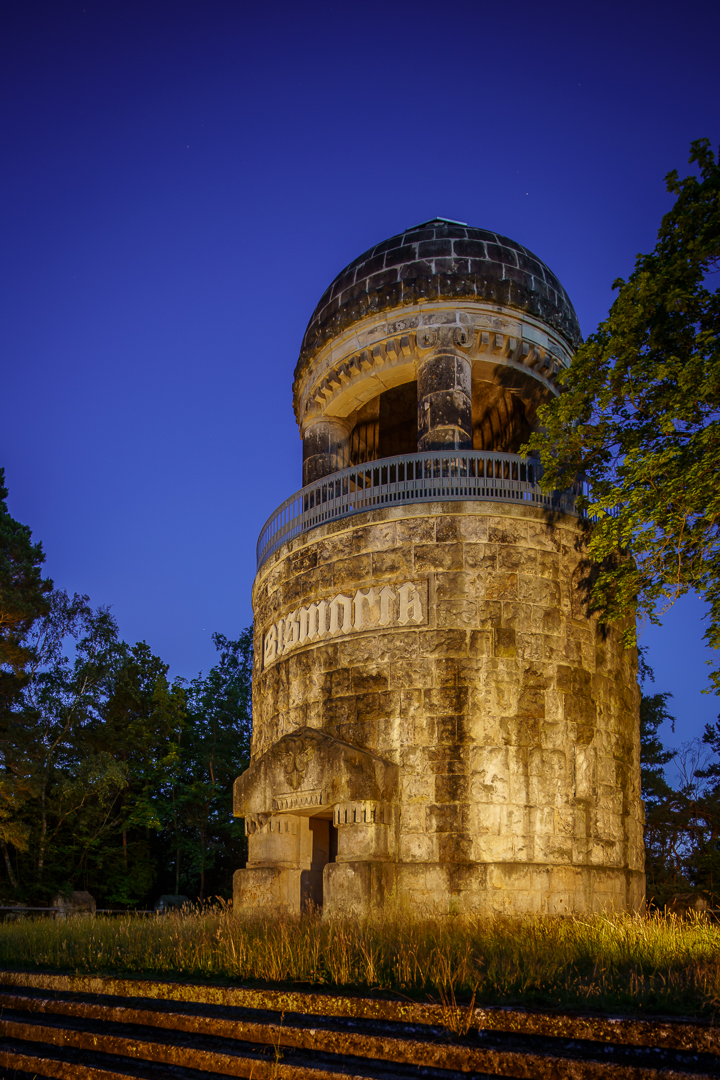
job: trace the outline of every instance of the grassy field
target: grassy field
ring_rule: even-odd
[[[474,996],[477,1003],[590,1009],[620,1012],[711,1015],[720,1005],[720,927],[701,916],[686,920],[664,915],[569,918],[480,919],[467,917],[443,921],[396,920],[391,923],[324,922],[317,918],[239,922],[228,909],[209,908],[191,913],[149,917],[76,917],[60,921],[28,918],[0,924],[0,967],[169,977],[327,989],[342,988],[366,992],[388,991],[419,999],[468,1001]]]

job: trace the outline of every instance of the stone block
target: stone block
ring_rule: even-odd
[[[497,548],[497,570],[501,573],[512,572],[527,575],[536,574],[536,556],[535,551],[526,545],[520,546],[509,544],[499,544]]]
[[[378,752],[384,755],[394,756],[400,750],[414,741],[414,722],[412,718],[393,715],[376,722],[376,741],[375,745]]]
[[[552,833],[551,834],[534,836],[534,857],[536,861],[551,864],[566,865],[572,861],[573,843],[573,838]]]
[[[319,565],[315,570],[303,572],[294,579],[297,585],[297,601],[285,607],[294,607],[296,603],[305,603],[313,600],[318,596],[332,592],[333,586],[333,562],[326,559],[322,562],[318,552]]]
[[[471,783],[470,794],[473,801],[480,804],[491,803],[506,805],[509,797],[509,765],[507,748],[491,746],[473,749],[471,753]]]
[[[344,589],[349,586],[353,591],[361,587],[367,582],[372,583],[373,577],[373,560],[371,554],[361,554],[342,559],[335,560],[333,564],[333,589]]]
[[[518,598],[522,601],[527,601],[545,607],[551,607],[559,611],[561,604],[560,584],[556,581],[522,573],[518,575]]]
[[[499,627],[495,629],[494,642],[494,655],[497,657],[514,658],[517,652],[516,645],[516,632],[513,628],[507,627]]]
[[[450,686],[443,686],[424,690],[424,708],[429,715],[438,714],[456,714],[464,713],[467,707],[468,691],[466,687]]]
[[[414,687],[409,689],[404,689],[400,691],[400,715],[404,718],[412,720],[424,718],[424,696],[422,687]],[[432,681],[432,675],[431,671],[427,670],[424,675],[429,685]]]
[[[427,833],[450,832],[456,832],[461,827],[461,809],[455,802],[446,804],[431,804],[426,809],[426,829]]]
[[[512,861],[514,854],[513,837],[509,835],[483,834],[474,838],[472,857],[474,861],[482,863],[490,863]]]
[[[560,576],[561,562],[560,555],[555,551],[548,551],[541,548],[536,553],[536,572],[538,576],[555,580],[559,580]]]
[[[63,919],[70,916],[85,916],[94,915],[96,911],[96,901],[88,891],[84,890],[72,891],[69,895],[60,893],[53,898],[51,905],[55,912],[55,918]],[[171,907],[181,907],[183,901],[190,902],[186,897],[163,896],[154,907],[156,911],[167,911]],[[173,900],[178,902],[172,905]]]
[[[235,872],[233,879],[233,913],[243,919],[266,917],[269,911],[279,915],[298,917],[301,912],[301,869],[285,869],[269,867],[241,869]]]
[[[421,517],[405,519],[396,521],[396,534],[398,547],[402,549],[417,545],[433,545],[435,540],[436,517],[428,515]]]
[[[357,691],[357,687],[353,681],[353,672],[357,669],[351,669],[346,668],[339,670],[324,673],[323,682],[323,692],[328,696],[334,698],[348,695]],[[302,697],[302,682],[297,689]]]
[[[372,578],[376,581],[381,581],[386,579],[395,580],[399,577],[410,576],[414,573],[413,549],[411,547],[406,549],[395,548],[390,550],[384,550],[373,552],[372,559]]]
[[[502,625],[507,628],[526,632],[534,628],[533,621],[533,606],[528,603],[522,603],[515,601],[504,601],[501,608],[502,614]]]
[[[424,544],[416,543],[414,549],[414,560],[416,572],[424,572],[442,570],[461,570],[463,566],[463,544]]]
[[[424,831],[412,832],[407,832],[403,829],[400,834],[399,841],[399,855],[401,862],[418,862],[427,863],[437,858],[437,846],[435,838]]]
[[[533,520],[529,520],[527,524],[527,530],[526,534],[528,544],[537,549],[541,550],[559,552],[562,547],[562,541],[563,537],[560,529],[556,529],[552,525],[542,524]]]
[[[372,634],[362,634],[343,640],[333,647],[333,663],[328,663],[328,667],[340,667],[374,663],[383,659],[378,655],[380,640]]]
[[[419,631],[418,635],[419,647],[419,654],[424,658],[458,656],[468,655],[468,636],[466,631],[462,629],[456,630],[428,631]]]
[[[471,657],[484,657],[491,654],[493,645],[493,635],[491,630],[475,630],[470,633],[469,638],[469,652]]]
[[[423,832],[425,827],[425,804],[405,804],[401,809],[399,825],[401,833],[405,834],[418,833]]]
[[[400,705],[400,696],[398,691],[387,691],[385,692],[370,692],[358,695],[356,699],[357,720],[361,723],[380,719],[399,713]]]
[[[517,638],[517,656],[525,660],[538,661],[543,660],[545,657],[543,636],[539,634],[518,633]]]
[[[435,687],[457,687],[459,684],[459,661],[455,658],[434,659],[431,666],[432,676],[432,682]]]
[[[395,853],[395,828],[387,824],[366,824],[341,825],[338,829],[337,863],[361,861],[388,861]]]
[[[248,866],[253,868],[269,865],[285,868],[298,869],[309,869],[312,857],[312,839],[306,817],[298,817],[289,814],[271,815],[264,824],[248,835]]]
[[[420,645],[420,637],[417,631],[405,630],[403,632],[392,635],[386,634],[379,636],[375,643],[375,654],[378,661],[383,663],[400,662],[411,662],[417,658]]]
[[[371,863],[362,862],[329,863],[325,866],[323,885],[324,903],[323,914],[328,917],[364,919],[388,910],[394,904],[396,871],[392,863]]]
[[[397,527],[395,521],[385,521],[353,532],[353,544],[356,554],[363,554],[367,552],[376,553],[386,553],[397,549]]]
[[[467,600],[468,588],[468,575],[464,572],[447,572],[443,571],[437,573],[435,579],[435,597],[437,603],[455,600]]]
[[[434,797],[439,802],[447,802],[466,803],[470,786],[468,776],[452,773],[440,773],[435,775],[435,788]]]
[[[344,673],[348,676],[348,682],[352,681],[352,692],[361,695],[371,693],[387,691],[389,683],[388,676],[385,670],[374,670],[365,666],[361,666]]]
[[[437,614],[437,624],[439,629],[452,628],[460,628],[473,629],[477,624],[477,603],[473,600],[448,600],[438,605]]]
[[[464,565],[466,571],[477,571],[487,576],[495,573],[497,569],[497,546],[484,543],[465,542],[464,547]]]
[[[439,834],[438,839],[438,860],[445,865],[455,863],[467,863],[472,859],[473,845],[473,838],[468,834],[452,833],[450,834]]]
[[[501,601],[516,600],[518,596],[518,574],[509,572],[498,572],[497,574],[487,576],[484,581],[478,583],[478,598],[482,601]]]
[[[472,544],[481,543],[487,541],[487,519],[478,515],[462,513],[455,513],[438,518],[436,526],[436,540],[440,543],[466,541]],[[454,508],[455,504],[449,504]]]
[[[433,801],[435,787],[433,775],[411,773],[402,777],[401,784],[401,793],[402,805],[407,805],[420,802],[423,806]]]
[[[457,659],[457,685],[469,687],[469,700],[471,701],[481,690],[483,683],[485,667],[485,662],[483,656],[473,656],[466,658]],[[469,715],[472,720],[472,708],[470,708]],[[475,715],[474,720],[480,719]]]
[[[560,636],[562,634],[564,621],[562,614],[558,609],[541,606],[541,616],[542,622],[541,629],[544,634]]]
[[[358,699],[352,695],[344,697],[328,698],[322,704],[323,725],[333,730],[340,726],[356,722],[358,714]]]

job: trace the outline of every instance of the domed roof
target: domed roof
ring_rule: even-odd
[[[500,234],[438,217],[410,228],[376,245],[352,261],[335,279],[320,299],[306,330],[295,375],[299,377],[309,360],[326,342],[369,314],[433,299],[481,299],[527,311],[543,320],[560,332],[573,347],[581,342],[581,333],[576,313],[562,285],[549,268],[528,249]]]

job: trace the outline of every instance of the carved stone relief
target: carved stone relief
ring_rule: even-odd
[[[309,761],[313,757],[315,749],[315,742],[307,738],[298,738],[296,739],[287,739],[280,745],[281,761],[288,787],[293,791],[297,791],[303,782]]]

